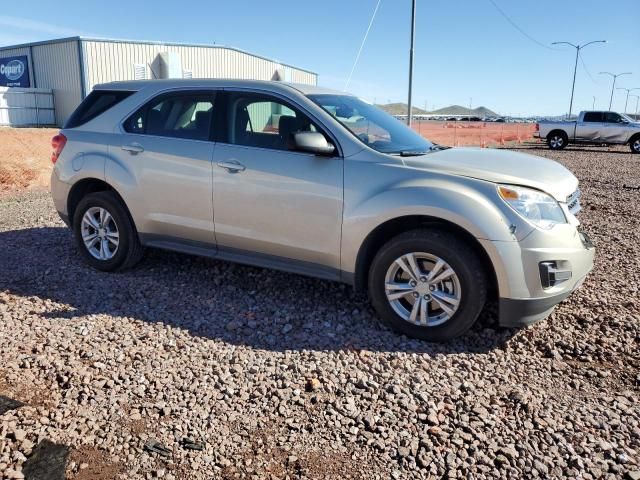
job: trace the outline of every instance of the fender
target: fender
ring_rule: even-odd
[[[347,199],[347,189],[345,189],[345,210],[343,224],[341,267],[344,272],[355,273],[358,252],[369,233],[389,220],[405,216],[427,216],[453,223],[466,231],[479,240],[514,242],[527,236],[533,228],[510,211],[506,205],[502,206],[495,189],[492,183],[469,178],[456,176],[454,182],[449,180],[445,174],[430,174],[429,177],[416,177],[383,186],[368,198],[362,198],[355,205]],[[356,187],[351,193],[359,191]]]

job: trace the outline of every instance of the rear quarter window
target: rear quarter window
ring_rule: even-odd
[[[134,93],[129,91],[94,90],[84,100],[65,123],[64,128],[74,128],[84,124],[110,109]]]

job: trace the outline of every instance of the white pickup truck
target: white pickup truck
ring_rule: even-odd
[[[535,136],[545,140],[551,150],[560,150],[564,148],[570,143],[595,144],[612,144],[629,145],[632,153],[640,154],[640,123],[626,115],[614,112],[604,111],[582,111],[579,115],[577,121],[551,121],[541,122],[537,124]]]

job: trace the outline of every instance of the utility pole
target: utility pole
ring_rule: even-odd
[[[580,50],[591,44],[598,43],[606,43],[606,40],[596,40],[598,41],[594,41],[581,45],[575,45],[572,43],[564,41],[560,42],[553,42],[552,45],[566,44],[571,46],[576,49],[576,53],[574,69],[572,88],[569,112],[569,118],[572,112],[572,107],[574,95],[578,59]]]
[[[618,87],[617,89],[621,90],[625,90],[627,93],[625,104],[624,112],[626,115],[627,111],[627,106],[630,92],[636,90],[640,89],[640,88],[628,88]]]
[[[617,77],[624,75],[629,75],[633,73],[631,72],[625,72],[617,74],[614,74],[610,72],[599,72],[599,74],[605,74],[610,76],[613,77],[613,82],[612,86],[610,99],[609,110],[610,112],[612,105],[613,95],[615,88],[616,81]]]
[[[595,110],[595,106],[596,98],[594,95],[593,98],[592,110]]]
[[[638,95],[630,95],[631,97],[635,97],[636,99],[636,105],[634,117],[634,120],[638,121],[638,109],[640,98],[640,96]]]
[[[469,102],[469,122],[471,119],[472,103],[472,97],[470,97]]]
[[[416,0],[412,0],[411,27],[411,31],[409,63],[409,74],[408,97],[408,104],[407,125],[411,127],[412,119],[412,86],[413,74],[414,52],[415,30],[415,22],[416,4]]]

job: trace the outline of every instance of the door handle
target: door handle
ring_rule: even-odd
[[[218,166],[225,169],[230,173],[235,173],[244,171],[246,168],[245,166],[234,160],[230,161],[222,161],[217,163]]]
[[[122,150],[124,150],[130,152],[130,153],[136,155],[134,154],[140,153],[144,151],[144,147],[141,145],[137,143],[133,143],[128,145],[123,145],[121,146]]]

